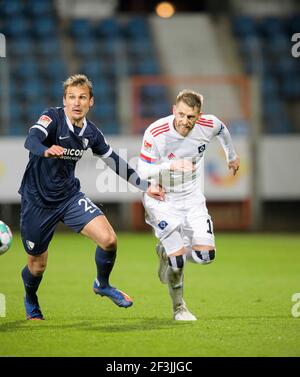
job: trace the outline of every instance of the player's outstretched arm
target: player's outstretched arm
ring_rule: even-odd
[[[151,184],[146,180],[141,179],[137,172],[123,159],[119,156],[113,151],[108,157],[101,157],[107,165],[120,176],[139,189],[145,192],[150,196],[156,199],[161,198],[158,200],[164,200],[164,190],[160,186]]]
[[[162,171],[166,170],[186,172],[195,170],[195,166],[194,165],[191,161],[186,159],[186,160],[183,159],[170,162],[157,163],[153,163],[151,164],[139,159],[138,164],[138,171],[140,176],[144,179],[148,179],[157,178],[157,177]]]

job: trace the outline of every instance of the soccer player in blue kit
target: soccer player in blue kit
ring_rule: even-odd
[[[63,107],[50,108],[44,111],[37,122],[30,129],[24,147],[30,151],[28,162],[19,191],[21,195],[21,213],[20,220],[21,234],[24,247],[28,255],[28,263],[21,272],[25,290],[24,300],[27,320],[40,320],[44,319],[38,300],[37,291],[47,264],[49,244],[53,236],[57,224],[60,220],[76,232],[88,237],[97,244],[95,258],[97,274],[93,287],[95,293],[109,298],[120,307],[130,307],[133,303],[132,299],[125,293],[110,285],[109,277],[114,265],[117,249],[117,237],[112,227],[103,213],[85,194],[80,191],[80,183],[74,174],[76,164],[82,156],[84,151],[91,147],[93,154],[100,157],[120,176],[152,197],[160,200],[164,200],[164,190],[157,186],[140,179],[137,173],[113,151],[102,133],[93,123],[86,119],[86,115],[94,103],[92,84],[86,76],[78,73],[68,78],[64,83]]]

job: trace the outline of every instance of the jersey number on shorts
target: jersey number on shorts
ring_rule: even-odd
[[[78,201],[79,206],[80,205],[84,205],[85,212],[89,211],[91,213],[95,212],[97,209],[91,201],[87,198],[83,198]]]
[[[212,230],[211,221],[208,219],[207,218],[208,228],[207,233],[212,234],[213,233]]]

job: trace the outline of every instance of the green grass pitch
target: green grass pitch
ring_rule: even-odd
[[[134,298],[134,306],[128,309],[118,308],[109,299],[93,294],[92,285],[95,275],[94,252],[95,248],[92,242],[79,235],[70,233],[57,233],[53,239],[49,253],[48,267],[39,290],[40,302],[46,321],[26,321],[23,306],[23,288],[20,273],[27,259],[18,234],[14,234],[14,243],[8,253],[0,257],[0,292],[6,297],[6,317],[0,317],[0,356],[147,356],[300,356],[300,317],[293,317],[291,311],[293,304],[292,295],[300,290],[299,268],[300,264],[300,236],[279,234],[217,234],[217,259],[212,265],[203,266],[187,263],[185,273],[185,299],[190,309],[199,319],[194,322],[176,322],[172,320],[172,310],[166,287],[160,283],[157,277],[157,258],[154,249],[156,239],[150,234],[118,233],[118,258],[110,282]]]

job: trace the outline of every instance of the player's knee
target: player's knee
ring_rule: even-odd
[[[35,256],[28,255],[28,267],[31,273],[35,276],[41,276],[44,272],[46,269],[47,265],[48,253],[46,252],[43,253],[39,255]]]
[[[39,276],[43,275],[43,274],[46,269],[47,264],[45,262],[41,262],[39,263],[31,263],[33,264],[29,265],[29,268],[31,272],[34,276]]]
[[[102,237],[101,241],[101,245],[98,245],[101,247],[105,250],[109,251],[110,250],[116,250],[117,248],[117,238],[114,232],[109,232],[103,237]]]
[[[207,264],[212,263],[215,259],[216,253],[215,249],[210,249],[212,250],[192,250],[191,255],[192,260],[194,263],[203,264]]]
[[[183,254],[184,255],[173,256],[169,256],[168,259],[168,263],[170,267],[174,270],[176,270],[183,269],[185,264],[186,258],[187,257]]]

